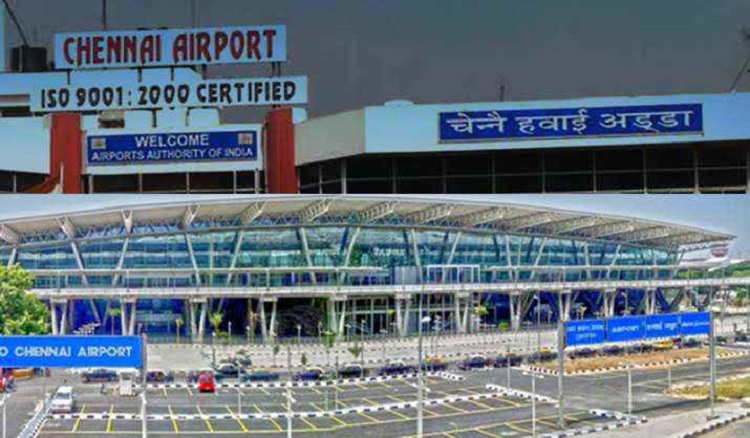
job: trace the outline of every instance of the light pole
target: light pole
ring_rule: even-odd
[[[627,405],[627,409],[628,415],[632,415],[633,400],[632,395],[632,363],[624,363],[620,366],[625,366],[627,371],[627,382],[628,388],[627,390],[628,394]]]
[[[7,397],[7,392],[3,393],[2,408],[2,436],[3,438],[7,438],[7,434],[6,411]]]
[[[300,324],[298,324],[296,325],[297,331],[297,339],[298,349],[298,353],[300,356],[300,358],[302,353],[301,350],[301,330],[302,328]]]
[[[232,323],[230,320],[228,323],[228,336],[229,342],[231,345],[232,331]]]
[[[543,379],[544,377],[543,375],[532,372],[524,372],[523,374],[531,377],[531,386],[532,416],[532,436],[535,437],[537,436],[536,418],[536,379]]]
[[[250,342],[250,326],[248,325],[246,327],[247,343],[249,346]]]
[[[710,321],[709,328],[709,388],[710,410],[710,418],[713,419],[715,415],[716,382],[716,372],[715,353],[716,347],[715,324],[714,314],[716,309],[713,302],[709,308],[709,317]]]
[[[428,325],[431,320],[429,316],[424,316],[420,321],[418,335],[418,385],[417,418],[417,438],[423,438],[423,388],[424,384],[423,380],[422,359],[423,331],[423,326],[426,322]]]
[[[215,338],[216,334],[215,331],[212,331],[211,341],[212,353],[212,367],[216,369],[216,355],[215,342]]]
[[[292,424],[292,404],[295,400],[293,398],[291,394],[291,387],[287,385],[286,391],[287,407],[286,405],[287,429],[287,437],[292,438],[293,433]]]

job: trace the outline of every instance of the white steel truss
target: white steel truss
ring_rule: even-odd
[[[298,215],[299,219],[304,223],[312,222],[319,217],[327,213],[333,201],[332,199],[323,199],[309,205],[299,212]]]
[[[444,218],[450,216],[454,207],[449,204],[441,204],[410,214],[405,215],[404,218],[408,222],[416,224],[422,224]]]
[[[508,211],[508,208],[493,208],[458,217],[456,221],[463,226],[471,227],[489,223],[495,222],[504,218]]]
[[[20,239],[19,234],[12,229],[6,225],[0,224],[0,239],[10,244],[14,245],[18,244]]]
[[[264,210],[265,206],[265,202],[257,202],[251,204],[240,213],[239,218],[243,225],[249,225],[259,217],[260,217]]]
[[[388,201],[373,205],[365,210],[358,213],[359,220],[363,223],[373,222],[386,217],[393,214],[398,203],[398,202]]]

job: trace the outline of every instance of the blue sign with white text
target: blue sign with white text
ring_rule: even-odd
[[[50,336],[44,335],[30,336],[0,336],[0,367],[19,368],[93,368],[97,367],[116,368],[140,368],[143,363],[143,346],[142,339],[137,336]]]
[[[605,340],[605,325],[603,320],[595,319],[597,320],[587,320],[569,321],[565,326],[565,335],[566,345],[571,346],[594,344],[603,343]]]
[[[707,312],[694,312],[692,313],[686,313],[680,314],[680,330],[683,335],[706,335],[710,334],[710,314]]]
[[[645,336],[644,327],[644,318],[640,316],[624,316],[607,320],[607,342],[623,342],[641,339]]]
[[[645,318],[645,338],[656,338],[675,337],[680,335],[680,314],[661,314],[659,315],[647,315]]]
[[[556,108],[551,109],[445,112],[439,113],[439,138],[441,142],[485,141],[579,137],[648,135],[698,133],[703,132],[702,104],[674,104],[672,105],[650,105],[603,107]]]
[[[259,133],[256,129],[239,131],[191,132],[153,133],[113,135],[95,135],[87,138],[87,157],[88,165],[119,165],[176,162],[235,161],[256,161],[258,157]]]

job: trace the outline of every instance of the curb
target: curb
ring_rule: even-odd
[[[696,437],[725,426],[733,422],[738,421],[750,416],[750,411],[747,410],[742,412],[733,414],[725,415],[710,421],[706,424],[694,430],[692,430],[677,436],[680,438],[689,438]]]
[[[361,378],[340,379],[340,380],[297,382],[299,381],[273,382],[235,383],[222,383],[216,384],[216,388],[261,388],[314,387],[341,386],[363,384],[406,379],[418,377],[418,373],[411,373],[409,374],[387,376],[377,376]],[[458,381],[464,381],[465,377],[455,374],[447,372],[425,372],[422,376],[429,377],[439,377],[447,380]],[[158,384],[147,384],[147,388],[153,388],[160,389],[165,388],[169,389],[184,388],[196,388],[197,384],[180,383]]]

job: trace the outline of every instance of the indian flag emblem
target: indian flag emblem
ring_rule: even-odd
[[[238,144],[241,145],[252,145],[254,136],[252,132],[244,132],[238,134]]]
[[[91,142],[91,148],[95,150],[99,150],[106,149],[107,147],[106,138],[100,138],[93,138]]]

